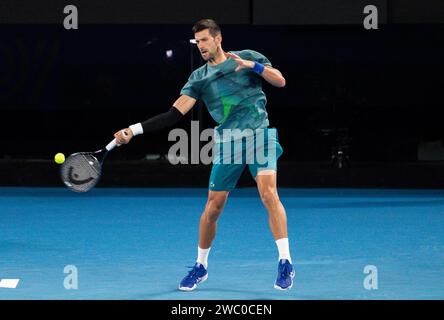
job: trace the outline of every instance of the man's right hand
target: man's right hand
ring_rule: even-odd
[[[126,128],[121,130],[120,130],[114,134],[114,136],[116,139],[117,146],[118,146],[129,143],[130,141],[133,137],[133,133],[131,129],[130,128]]]

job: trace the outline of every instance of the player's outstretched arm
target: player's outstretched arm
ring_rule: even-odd
[[[273,68],[270,66],[265,66],[260,64],[253,61],[243,59],[239,56],[230,52],[226,52],[226,56],[233,59],[238,65],[235,70],[236,71],[246,68],[250,68],[259,74],[268,82],[272,85],[278,87],[285,87],[286,81],[281,72],[277,69]]]
[[[120,130],[114,134],[118,146],[123,144],[127,144],[133,137],[133,136],[145,133],[159,130],[170,127],[174,125],[179,122],[188,111],[192,109],[196,102],[196,99],[186,95],[181,95],[174,103],[172,107],[168,111],[155,116],[144,121],[143,122],[134,124],[126,128]]]

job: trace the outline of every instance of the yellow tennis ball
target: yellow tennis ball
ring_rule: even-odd
[[[65,157],[63,153],[57,153],[54,158],[54,159],[57,164],[61,164],[64,163],[65,159]]]

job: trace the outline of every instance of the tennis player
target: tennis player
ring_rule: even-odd
[[[217,221],[223,209],[230,191],[234,189],[240,176],[247,165],[256,182],[261,199],[268,212],[270,228],[275,240],[279,254],[278,263],[278,274],[274,285],[276,289],[287,290],[292,287],[295,273],[290,256],[286,212],[277,193],[277,160],[283,151],[279,143],[276,128],[270,128],[266,107],[266,97],[262,89],[262,79],[276,87],[284,87],[287,82],[279,70],[275,69],[265,56],[252,50],[225,52],[222,48],[222,36],[220,28],[214,20],[205,19],[196,23],[192,28],[197,46],[206,64],[192,72],[187,82],[182,89],[179,97],[168,111],[140,123],[134,124],[114,134],[118,145],[129,143],[133,136],[173,126],[182,119],[187,112],[191,110],[199,98],[204,102],[210,114],[219,125],[214,130],[215,149],[227,147],[234,143],[242,144],[237,152],[251,152],[250,148],[275,149],[274,157],[261,164],[257,161],[252,163],[223,161],[213,162],[209,183],[208,199],[199,224],[199,238],[196,263],[180,283],[179,289],[185,291],[193,290],[208,277],[208,257],[216,233]],[[224,134],[231,131],[236,132],[252,132],[254,137],[259,130],[266,137],[252,146],[245,143],[245,139],[239,139],[234,136],[228,138]],[[230,159],[238,156],[234,153]]]

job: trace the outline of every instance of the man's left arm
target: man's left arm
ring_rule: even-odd
[[[238,65],[235,71],[238,71],[245,68],[249,68],[253,69],[256,73],[260,74],[267,82],[274,86],[279,87],[285,87],[286,81],[282,74],[279,70],[267,65],[264,65],[254,61],[246,60],[242,59],[241,57],[230,52],[226,52],[226,56],[232,58]]]
[[[261,74],[264,79],[272,85],[278,87],[284,87],[286,83],[286,81],[282,74],[279,70],[274,68],[270,66],[264,66],[264,70]]]

